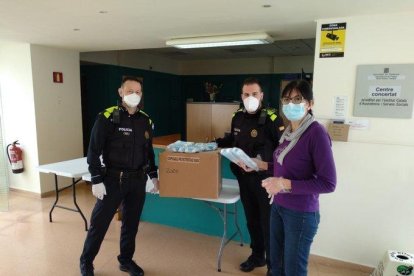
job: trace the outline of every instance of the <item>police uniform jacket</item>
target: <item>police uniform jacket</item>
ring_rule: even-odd
[[[147,114],[139,109],[132,116],[123,106],[113,106],[98,114],[97,118],[91,132],[91,135],[87,158],[92,183],[95,184],[103,182],[104,171],[100,158],[101,154],[103,158],[103,163],[107,170],[132,171],[137,171],[142,170],[152,178],[157,178],[157,167],[155,164],[152,140],[153,123]]]
[[[217,139],[216,141],[219,147],[237,147],[242,149],[249,157],[256,158],[259,156],[263,161],[272,162],[274,149],[278,146],[279,139],[284,129],[283,121],[276,113],[274,109],[259,108],[256,113],[252,114],[248,113],[243,107],[234,113],[233,116],[231,126],[231,134],[225,137]]]

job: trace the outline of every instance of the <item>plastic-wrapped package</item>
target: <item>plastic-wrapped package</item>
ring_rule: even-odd
[[[179,140],[167,146],[167,150],[175,152],[180,152],[193,153],[205,151],[212,151],[217,149],[217,143],[213,142],[209,143],[201,143],[187,142]]]
[[[256,171],[260,170],[259,169],[256,163],[242,150],[240,148],[234,147],[235,148],[230,148],[221,150],[221,154],[230,160],[231,162],[236,163],[242,162],[243,163],[248,167]]]
[[[257,165],[244,151],[239,148],[235,148],[232,148],[232,153],[236,156],[248,167],[256,171],[258,171],[259,170]]]
[[[231,152],[232,148],[225,148],[227,149],[223,149],[220,151],[221,155],[225,156],[228,159],[232,162],[234,163],[238,163],[239,161],[237,157],[233,155],[232,150]]]
[[[185,148],[186,147],[187,147],[194,144],[193,142],[187,142],[179,140],[177,140],[177,141],[173,143],[168,145],[167,148],[169,150],[175,152],[184,152]]]

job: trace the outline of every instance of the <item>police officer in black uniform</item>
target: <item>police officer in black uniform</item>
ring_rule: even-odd
[[[259,81],[254,78],[247,78],[243,83],[241,96],[244,107],[235,112],[232,119],[230,135],[216,140],[219,147],[237,147],[242,149],[249,157],[261,159],[265,161],[272,161],[272,154],[278,144],[279,139],[284,129],[283,120],[275,114],[275,110],[271,109],[267,109],[262,106],[263,94]],[[241,168],[245,165],[243,164],[238,165],[231,162],[231,169],[238,181],[240,190],[241,201],[243,205],[246,217],[247,225],[251,240],[251,245],[252,252],[246,261],[240,264],[240,270],[246,272],[250,272],[256,267],[260,267],[267,264],[268,268],[267,275],[271,275],[270,261],[269,234],[270,207],[267,193],[261,186],[261,181],[269,176],[264,172],[247,172]]]
[[[86,276],[94,275],[93,261],[98,252],[111,221],[121,203],[122,217],[122,222],[120,242],[120,253],[118,257],[120,270],[128,272],[132,275],[144,275],[144,271],[132,260],[135,250],[135,241],[139,222],[145,199],[147,175],[152,179],[154,186],[154,192],[158,189],[157,168],[155,164],[152,143],[152,136],[153,124],[148,115],[138,108],[142,95],[142,84],[140,80],[134,77],[125,77],[118,91],[122,101],[122,105],[111,107],[99,114],[92,130],[87,159],[91,176],[93,195],[98,198],[92,213],[90,225],[80,260],[81,275]],[[102,155],[104,167],[102,165],[100,157]]]

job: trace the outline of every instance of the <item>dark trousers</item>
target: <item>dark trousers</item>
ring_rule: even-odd
[[[241,201],[243,206],[246,217],[248,231],[250,236],[251,242],[250,246],[252,250],[252,256],[258,259],[263,259],[265,256],[268,267],[270,268],[270,253],[269,236],[270,208],[268,196],[266,190],[261,185],[262,180],[268,177],[266,174],[259,174],[255,172],[249,173],[242,172],[237,166],[232,164],[231,168],[237,179],[239,184]]]
[[[108,176],[105,177],[104,182],[106,189],[106,194],[102,200],[98,199],[92,212],[90,226],[84,245],[83,251],[80,260],[81,263],[92,264],[99,250],[106,233],[117,209],[121,203],[122,215],[122,222],[120,242],[120,254],[118,257],[119,263],[126,263],[132,260],[133,255],[135,251],[135,240],[138,229],[139,222],[145,200],[146,191],[145,189],[147,177],[144,173],[136,177],[123,178]]]

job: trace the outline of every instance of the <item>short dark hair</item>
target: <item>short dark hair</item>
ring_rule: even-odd
[[[121,84],[121,86],[127,81],[134,81],[140,83],[140,84],[142,88],[143,84],[142,80],[137,77],[133,76],[123,76]]]
[[[242,87],[246,85],[248,85],[257,84],[260,88],[261,92],[262,90],[262,86],[260,82],[257,78],[253,77],[250,77],[246,78],[243,82]]]
[[[283,90],[281,96],[281,98],[285,97],[289,97],[291,93],[295,90],[300,93],[303,98],[309,102],[313,101],[313,93],[311,85],[308,81],[304,80],[295,80],[288,83]],[[309,113],[312,114],[312,110],[310,110]]]

